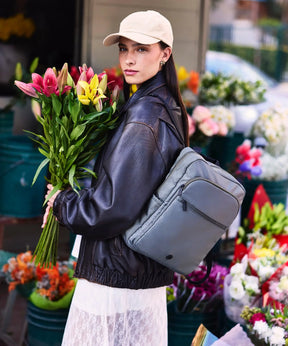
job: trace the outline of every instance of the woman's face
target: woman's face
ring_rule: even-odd
[[[158,43],[148,45],[146,44],[141,44],[126,38],[120,36],[119,45],[119,60],[120,64],[125,80],[129,84],[136,84],[138,88],[142,83],[155,76],[160,69],[160,61],[166,62],[170,56],[172,48],[168,47],[163,50],[160,48],[160,44]]]

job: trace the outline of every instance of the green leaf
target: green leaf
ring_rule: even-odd
[[[31,75],[32,73],[37,69],[39,61],[39,57],[35,57],[37,58],[34,58],[30,66],[29,71]]]
[[[41,154],[45,156],[49,159],[50,159],[50,153],[46,151],[41,148],[38,148],[38,150]]]
[[[52,103],[53,109],[55,112],[57,116],[59,116],[61,112],[62,106],[62,104],[57,96],[58,95],[52,94],[51,95],[52,99]]]
[[[41,171],[46,165],[50,160],[47,158],[43,160],[38,167],[34,176],[32,183],[33,186],[36,181]]]
[[[53,195],[59,190],[61,190],[62,186],[61,186],[62,184],[61,183],[57,184],[57,185],[53,187],[52,191],[49,193],[44,202],[43,205],[44,206]]]
[[[71,187],[73,188],[74,184],[74,177],[76,169],[76,165],[75,164],[70,168],[69,173],[69,177],[68,179]]]
[[[76,124],[78,119],[79,114],[81,109],[81,104],[76,99],[76,102],[74,102],[70,109],[71,117],[74,124]]]
[[[83,125],[79,125],[73,129],[73,132],[72,130],[70,137],[71,135],[71,140],[75,140],[79,138],[82,135],[86,128],[86,125],[82,124]]]
[[[78,167],[81,169],[87,172],[95,178],[97,178],[97,177],[96,173],[92,170],[87,168],[88,167]]]

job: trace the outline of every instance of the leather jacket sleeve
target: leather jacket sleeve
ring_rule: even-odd
[[[92,237],[95,239],[105,239],[113,237],[122,233],[130,226],[134,223],[147,202],[162,181],[167,171],[165,160],[162,156],[153,128],[146,124],[141,122],[132,121],[126,124],[117,143],[111,152],[109,158],[104,161],[98,178],[94,186],[80,191],[79,195],[72,190],[63,191],[57,197],[54,203],[53,210],[54,214],[61,223],[74,233]]]

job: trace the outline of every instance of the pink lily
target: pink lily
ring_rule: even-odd
[[[44,88],[44,94],[49,97],[52,94],[56,94],[58,88],[56,75],[55,74],[52,68],[47,68],[46,72],[45,72],[43,80]],[[58,92],[59,94],[59,91]]]
[[[48,68],[45,73],[43,77],[38,74],[34,73],[32,75],[32,82],[31,84],[38,92],[43,93],[48,97],[52,94],[55,94],[59,96],[59,92],[58,83],[55,73],[52,68]],[[65,85],[61,93],[62,94],[66,92],[71,89],[71,86],[69,86]],[[60,83],[63,86],[62,80]],[[59,78],[62,78],[62,74],[61,77]]]
[[[85,82],[86,80],[89,84],[89,82],[93,77],[94,76],[94,72],[92,68],[90,67],[88,68],[86,64],[83,64],[82,67],[79,67],[80,73],[81,75],[84,71],[86,78]],[[83,78],[82,80],[84,80]]]
[[[29,82],[28,84],[20,81],[14,81],[15,85],[22,91],[29,96],[33,97],[38,98],[38,96],[33,86]]]

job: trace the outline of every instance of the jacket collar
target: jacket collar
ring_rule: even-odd
[[[148,80],[144,82],[141,86],[128,100],[124,106],[121,111],[126,111],[128,107],[137,102],[140,98],[153,92],[157,89],[160,88],[166,84],[164,75],[162,71],[159,71],[155,76]]]

